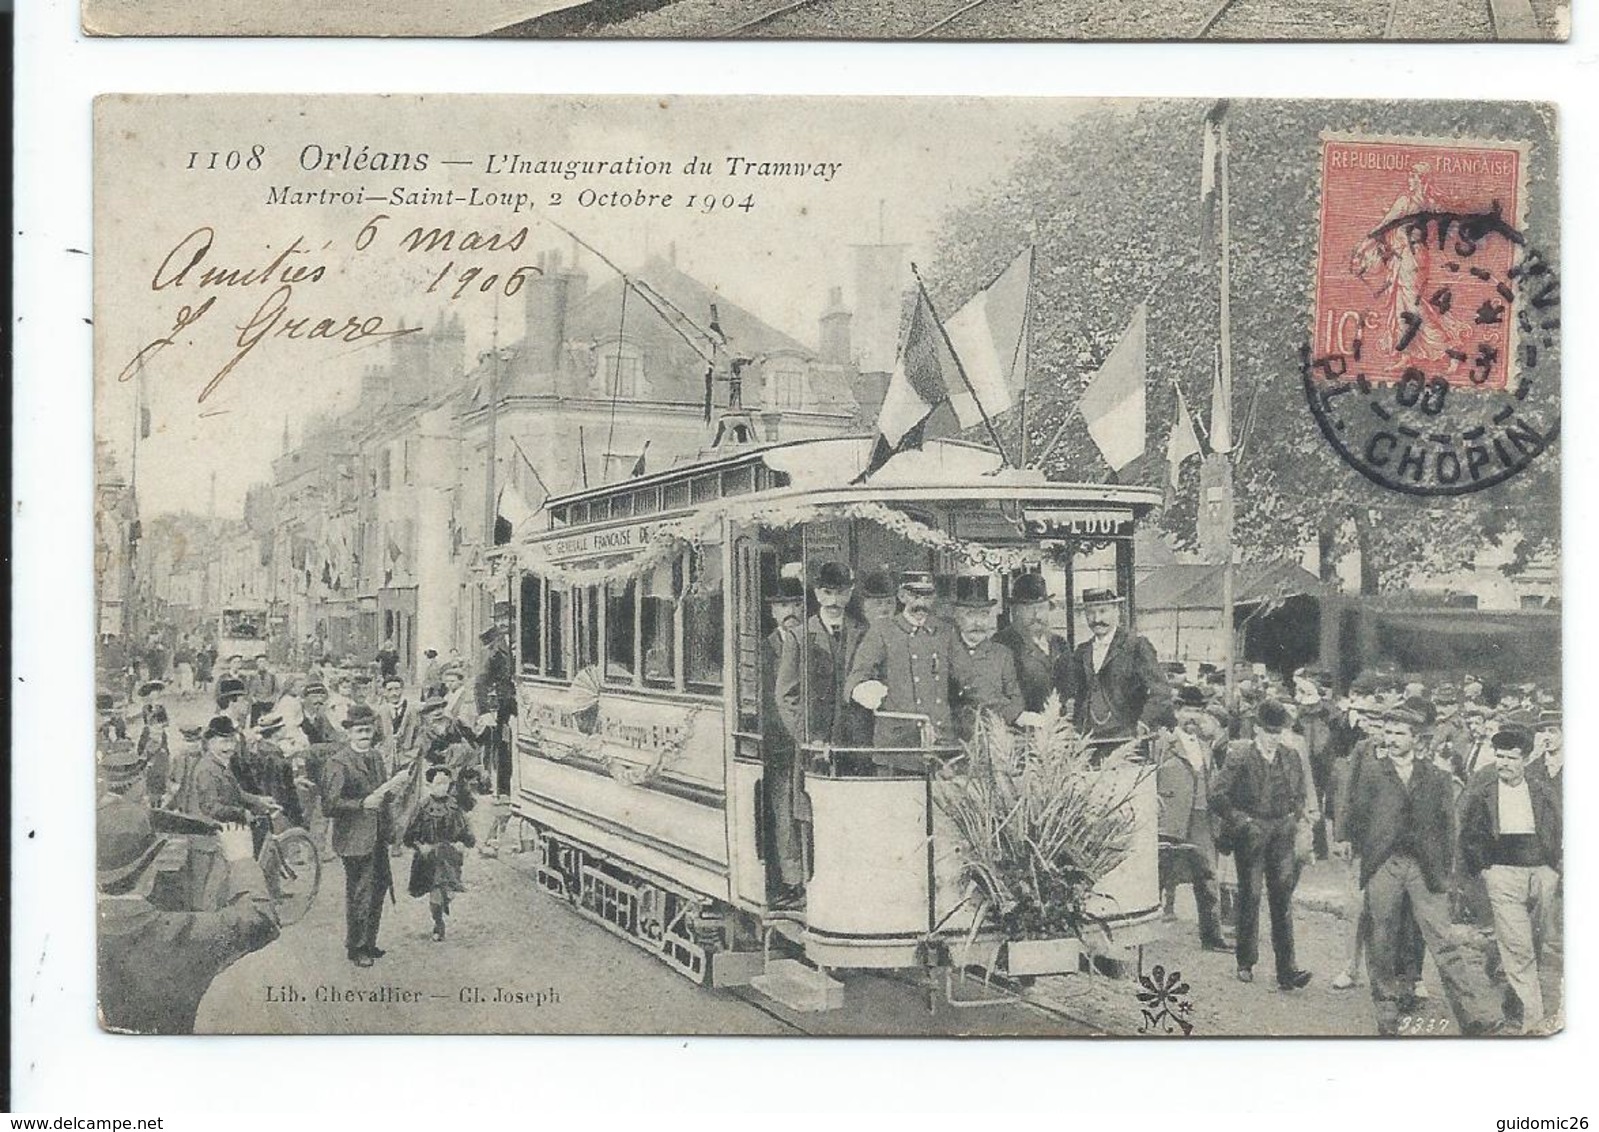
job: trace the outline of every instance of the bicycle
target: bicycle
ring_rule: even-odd
[[[272,830],[264,839],[257,860],[278,913],[280,924],[286,927],[298,922],[309,912],[319,891],[322,865],[319,852],[309,833],[301,827],[288,825],[280,812],[272,815]]]

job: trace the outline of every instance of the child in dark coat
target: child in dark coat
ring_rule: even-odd
[[[445,917],[449,912],[451,891],[460,890],[463,855],[460,846],[470,847],[475,844],[475,838],[459,805],[452,793],[453,775],[446,765],[431,765],[425,772],[425,795],[409,819],[402,839],[403,844],[414,849],[408,891],[412,897],[428,896],[434,924],[433,941],[442,942],[445,937]]]

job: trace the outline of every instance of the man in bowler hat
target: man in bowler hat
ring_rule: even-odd
[[[795,736],[785,721],[785,707],[779,702],[778,689],[784,656],[796,648],[803,621],[806,591],[798,575],[781,570],[773,591],[767,595],[768,614],[775,625],[762,641],[761,664],[762,698],[763,804],[767,821],[766,857],[774,908],[796,909],[803,899],[804,868],[802,835],[796,819],[798,768]]]
[[[996,599],[991,592],[991,579],[988,575],[958,576],[955,587],[955,611],[958,647],[955,651],[955,679],[958,697],[958,722],[962,738],[973,737],[978,714],[986,710],[1008,724],[1016,724],[1026,713],[1026,704],[1011,651],[994,639]]]
[[[1261,890],[1265,887],[1278,986],[1287,991],[1308,985],[1312,975],[1296,965],[1291,898],[1297,882],[1296,833],[1305,808],[1307,771],[1297,751],[1280,738],[1290,722],[1287,710],[1274,700],[1265,700],[1258,709],[1252,739],[1233,741],[1210,795],[1210,811],[1221,821],[1226,844],[1235,854],[1238,888],[1238,911],[1236,945],[1237,972],[1240,982],[1253,982],[1253,968],[1257,960]]]
[[[371,707],[353,704],[344,723],[347,739],[329,757],[324,769],[323,802],[330,817],[332,848],[342,860],[346,881],[346,953],[355,966],[368,967],[385,953],[376,946],[384,898],[393,890],[387,846],[390,836],[385,802],[391,784],[385,778],[382,754],[374,745],[376,721]]]
[[[1063,711],[1069,711],[1066,680],[1071,656],[1066,642],[1055,634],[1049,621],[1053,602],[1042,574],[1026,573],[1016,578],[1011,587],[1009,624],[995,635],[994,642],[1010,651],[1016,667],[1026,712],[1041,712],[1051,694],[1059,694]]]

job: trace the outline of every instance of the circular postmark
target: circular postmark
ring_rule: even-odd
[[[1454,496],[1483,490],[1516,477],[1554,444],[1559,434],[1558,379],[1546,362],[1559,337],[1559,282],[1555,268],[1494,210],[1480,213],[1416,212],[1387,221],[1371,233],[1372,262],[1378,265],[1375,308],[1326,334],[1320,351],[1308,344],[1301,349],[1301,372],[1308,405],[1324,437],[1350,466],[1381,487],[1418,496]]]

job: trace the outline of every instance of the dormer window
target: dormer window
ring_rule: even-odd
[[[802,408],[805,402],[805,371],[798,362],[780,360],[772,364],[768,374],[766,396],[767,407],[776,410],[797,410]]]
[[[643,375],[642,357],[638,348],[626,342],[613,342],[600,349],[600,369],[603,395],[608,398],[625,399],[635,399],[639,396]]]

